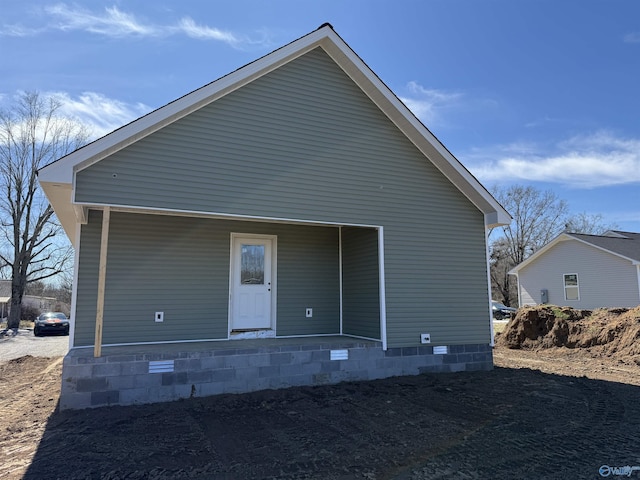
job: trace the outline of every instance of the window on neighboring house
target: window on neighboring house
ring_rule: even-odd
[[[579,300],[579,291],[578,274],[564,274],[564,280],[565,300]]]

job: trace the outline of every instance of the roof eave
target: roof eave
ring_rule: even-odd
[[[66,234],[72,243],[75,242],[76,234],[75,236],[78,221],[72,198],[72,189],[71,184],[56,182],[48,182],[40,180],[40,184],[46,196],[54,210],[56,215]]]
[[[492,227],[510,224],[511,216],[480,183],[439,141],[373,72],[330,26],[322,27],[255,61],[148,114],[39,170],[39,179],[41,183],[73,185],[75,173],[132,144],[171,123],[222,97],[319,46],[323,48],[334,60],[405,135],[485,216],[485,227]]]
[[[331,29],[328,36],[334,42],[325,42],[321,45],[336,62],[385,114],[434,165],[486,216],[485,227],[490,228],[509,224],[513,218],[482,185],[446,148],[394,93],[342,39],[338,34]]]
[[[544,246],[534,253],[528,258],[508,271],[507,273],[511,275],[517,275],[520,270],[524,268],[555,245],[561,241],[573,239],[568,233],[562,232],[548,243]]]
[[[90,166],[135,142],[245,85],[299,56],[304,54],[320,45],[323,39],[327,37],[327,31],[334,32],[327,25],[251,63],[153,111],[40,169],[38,173],[41,180],[46,182],[73,183],[73,174]]]
[[[511,275],[517,275],[519,271],[527,266],[541,256],[547,251],[561,241],[572,240],[579,242],[583,244],[631,262],[634,265],[639,265],[640,261],[610,250],[590,242],[566,232],[563,232],[553,239],[547,244],[524,261],[507,272]]]

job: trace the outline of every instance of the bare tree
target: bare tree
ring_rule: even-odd
[[[567,203],[563,200],[559,199],[556,194],[550,191],[542,191],[530,186],[515,185],[504,189],[496,188],[493,193],[497,200],[508,210],[514,219],[510,225],[501,228],[501,232],[506,239],[507,254],[515,266],[547,243],[565,228],[565,224],[569,213]]]
[[[0,247],[0,259],[3,268],[9,269],[12,282],[8,328],[17,331],[21,315],[22,298],[27,284],[52,277],[64,271],[66,265],[72,257],[70,246],[64,237],[53,211],[40,189],[37,180],[38,168],[65,155],[85,144],[89,136],[88,130],[77,122],[60,114],[61,101],[53,97],[46,97],[34,92],[20,94],[10,109],[0,111],[0,220],[5,241]]]
[[[569,232],[576,233],[599,235],[609,230],[614,230],[619,227],[614,223],[605,223],[604,217],[600,214],[589,214],[585,212],[581,212],[570,217],[565,224],[565,230]]]
[[[489,258],[490,266],[491,291],[493,299],[498,299],[504,304],[509,306],[516,303],[517,299],[517,295],[516,286],[508,272],[514,265],[508,253],[509,249],[508,243],[505,237],[500,237],[493,241],[491,245]]]
[[[568,204],[551,191],[542,191],[530,186],[515,185],[502,188],[495,187],[492,193],[513,217],[513,223],[507,226],[494,229],[490,234],[490,264],[492,288],[492,294],[499,296],[503,303],[510,306],[517,298],[514,279],[506,272],[525,260],[563,231],[571,231],[575,233],[600,234],[609,229],[614,229],[615,225],[604,225],[602,215],[582,213],[575,215],[570,215]]]

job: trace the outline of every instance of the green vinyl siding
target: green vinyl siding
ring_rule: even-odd
[[[484,219],[481,212],[425,157],[334,62],[322,49],[318,48],[77,173],[75,200],[82,203],[117,205],[349,224],[384,226],[388,346],[417,345],[420,332],[430,332],[434,344],[477,344],[490,342]],[[277,308],[288,308],[280,301]]]
[[[88,224],[81,226],[81,238],[78,253],[77,269],[76,302],[75,312],[71,312],[74,324],[74,346],[93,345],[95,336],[95,323],[97,303],[98,279],[102,212],[89,212]]]
[[[339,249],[339,228],[274,225],[262,228],[278,234],[278,278],[277,319],[276,332],[278,336],[325,334],[336,334],[340,332]],[[313,308],[312,318],[306,318],[306,308]]]
[[[380,339],[380,315],[378,241],[378,232],[374,229],[350,228],[344,227],[342,233],[343,299],[343,333],[371,338]]]
[[[433,231],[425,231],[423,237],[408,239],[410,224],[403,230],[385,229],[385,245],[401,245],[396,249],[385,248],[387,317],[388,336],[392,339],[406,339],[398,346],[419,345],[420,333],[431,333],[432,345],[448,345],[466,343],[487,344],[490,340],[490,324],[486,264],[485,257],[479,253],[485,249],[483,235],[470,236],[474,230],[470,227],[468,232],[462,231],[461,225],[473,226],[472,218],[464,222],[454,222],[450,225],[443,224],[435,226]],[[475,231],[482,232],[481,225],[482,221],[478,218]],[[399,318],[409,318],[413,321],[398,321]]]
[[[228,330],[230,232],[276,235],[278,243],[277,274],[278,298],[277,335],[339,333],[339,264],[337,228],[296,226],[151,215],[129,214],[113,212],[111,217],[108,251],[103,334],[103,344],[210,339],[227,339]],[[80,263],[77,299],[75,346],[93,345],[97,294],[97,275],[100,246],[101,212],[91,211],[88,224],[83,226],[80,248]],[[154,322],[154,313],[164,311],[164,322]],[[310,319],[305,317],[306,306],[314,307],[314,316]]]

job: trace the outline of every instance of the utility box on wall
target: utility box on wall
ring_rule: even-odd
[[[547,304],[548,302],[548,290],[546,289],[541,289],[540,292],[541,304]]]

